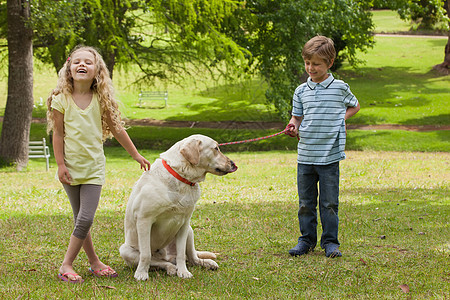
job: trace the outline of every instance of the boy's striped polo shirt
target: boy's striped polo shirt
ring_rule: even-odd
[[[355,96],[351,93],[349,86],[341,80],[336,80],[330,72],[329,77],[321,83],[312,82],[310,78],[296,89],[293,98],[293,110],[292,115],[299,117],[303,117],[299,130],[300,140],[298,144],[298,163],[323,165],[330,164],[345,159],[345,144],[346,140],[345,119],[345,114],[348,106],[357,107],[358,101]]]

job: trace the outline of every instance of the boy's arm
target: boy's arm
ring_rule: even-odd
[[[345,120],[346,120],[351,117],[355,115],[360,109],[360,108],[359,101],[356,107],[347,107],[346,113],[345,116]]]
[[[106,121],[113,135],[116,139],[122,146],[132,157],[134,159],[140,164],[141,168],[145,170],[145,171],[149,170],[151,165],[149,161],[146,159],[140,154],[131,140],[128,134],[124,128],[121,128],[119,132],[114,126],[111,119],[109,118],[108,117]]]

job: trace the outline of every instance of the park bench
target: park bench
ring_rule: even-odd
[[[139,94],[139,107],[149,107],[158,108],[167,107],[168,93],[168,91],[141,91]],[[164,106],[160,105],[153,105],[152,102],[158,104],[159,102],[164,103]]]
[[[45,158],[46,160],[46,169],[48,172],[49,168],[49,161],[50,153],[49,148],[46,144],[46,141],[44,137],[41,141],[29,141],[29,148],[28,157],[31,158]]]

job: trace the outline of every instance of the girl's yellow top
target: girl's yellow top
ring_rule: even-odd
[[[66,165],[72,178],[71,185],[90,184],[103,185],[105,181],[105,157],[103,149],[101,113],[100,103],[96,94],[93,95],[91,102],[87,108],[83,110],[76,105],[71,95],[65,95],[61,93],[53,97],[51,107],[61,112],[64,116],[64,157]]]

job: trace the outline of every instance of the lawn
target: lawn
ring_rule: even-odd
[[[127,199],[134,183],[140,175],[138,165],[119,148],[107,148],[107,180],[92,232],[100,257],[119,272],[119,279],[102,280],[89,276],[85,253],[75,261],[75,269],[87,280],[80,286],[73,286],[60,282],[56,276],[71,230],[71,211],[65,193],[54,177],[54,164],[48,173],[43,162],[31,161],[28,172],[0,172],[1,207],[0,222],[0,255],[3,259],[0,269],[0,299],[63,299],[67,298],[88,299],[331,299],[447,299],[450,295],[450,243],[450,224],[449,171],[450,157],[449,153],[431,153],[348,151],[348,159],[341,163],[340,242],[344,257],[336,259],[327,259],[319,247],[311,254],[297,258],[290,257],[286,251],[296,244],[298,235],[295,152],[233,153],[228,154],[239,166],[238,172],[222,177],[208,176],[202,187],[203,194],[192,219],[197,249],[219,252],[217,261],[220,267],[216,272],[189,266],[194,278],[187,280],[168,276],[162,271],[152,271],[148,282],[136,282],[133,277],[134,270],[128,268],[119,256],[118,249],[123,241],[123,221]],[[142,151],[151,161],[158,156],[157,151]],[[399,285],[408,285],[409,293],[405,294]]]
[[[361,103],[361,111],[353,118],[348,121],[352,123],[361,124],[408,124],[425,125],[429,124],[442,125],[450,125],[450,76],[444,76],[440,77],[431,71],[431,66],[442,62],[446,39],[421,37],[407,37],[403,36],[391,37],[377,36],[375,48],[366,53],[361,53],[358,57],[366,61],[365,65],[356,70],[351,69],[346,65],[339,73],[348,84]]]
[[[397,130],[348,130],[346,149],[350,150],[367,151],[410,151],[433,152],[448,152],[450,148],[450,130],[438,130],[426,132],[420,132]],[[127,130],[136,146],[140,149],[164,151],[179,140],[193,134],[201,134],[209,136],[220,143],[245,140],[260,137],[268,136],[282,129],[269,130],[237,129],[224,129],[192,128],[149,127],[147,126],[134,126]],[[227,145],[221,147],[223,151],[230,152],[279,150],[296,151],[297,147],[297,140],[283,134],[278,136],[260,141],[234,145]],[[45,124],[32,124],[30,136],[31,140],[39,140],[46,135]],[[119,146],[116,140],[107,141],[107,146]]]
[[[136,282],[133,277],[134,270],[128,268],[120,257],[118,249],[123,242],[123,222],[127,200],[133,185],[141,174],[137,165],[121,147],[106,147],[107,177],[92,233],[99,256],[119,272],[119,279],[103,280],[90,276],[85,253],[81,253],[74,267],[86,281],[81,285],[73,286],[60,282],[56,276],[71,232],[71,210],[65,192],[55,178],[56,166],[52,155],[50,172],[45,172],[45,160],[31,160],[25,172],[15,172],[11,167],[0,170],[0,250],[0,299],[350,299],[450,299],[450,226],[449,222],[450,208],[450,131],[412,132],[389,130],[348,130],[347,159],[341,163],[340,224],[339,236],[344,257],[328,260],[318,246],[313,253],[297,258],[290,257],[287,252],[295,244],[299,234],[297,215],[296,174],[296,140],[283,135],[259,142],[220,148],[240,166],[238,172],[222,177],[208,176],[202,186],[202,196],[192,217],[197,249],[218,252],[219,271],[209,271],[189,266],[194,278],[187,280],[168,276],[162,271],[151,271],[148,282]],[[449,77],[438,77],[430,70],[433,65],[441,62],[446,39],[377,36],[375,48],[358,56],[367,62],[356,71],[346,66],[336,75],[348,82],[361,103],[361,111],[349,122],[355,124],[431,124],[450,125]],[[257,79],[228,83],[188,85],[184,88],[169,86],[169,109],[144,109],[137,106],[137,91],[126,90],[127,77],[118,73],[114,79],[124,115],[129,118],[150,118],[167,120],[214,121],[236,120],[261,122],[279,120],[272,108],[264,104],[264,84]],[[275,133],[269,130],[143,127],[134,125],[128,132],[142,153],[151,161],[176,141],[190,134],[199,133],[208,135],[220,142],[245,139]],[[56,81],[55,72],[45,67],[37,66],[35,77],[36,116],[43,116],[45,99]],[[39,139],[46,135],[44,124],[32,124],[31,139]],[[0,82],[0,112],[4,107],[6,96],[6,80]],[[113,140],[108,145],[117,146]]]
[[[348,124],[364,124],[368,125],[385,124],[418,125],[450,125],[450,76],[438,76],[430,69],[442,61],[446,39],[430,37],[388,36],[375,36],[375,48],[357,55],[364,63],[354,70],[345,64],[335,75],[348,83],[361,104],[361,110],[356,116],[348,120]],[[169,106],[164,109],[156,109],[142,108],[138,106],[138,90],[129,88],[129,84],[133,79],[133,73],[116,72],[114,78],[118,99],[121,103],[122,114],[125,118],[134,119],[150,118],[159,120],[202,121],[251,121],[261,124],[267,121],[280,121],[273,107],[267,104],[264,95],[266,84],[257,78],[228,82],[197,82],[188,78],[183,86],[170,85],[154,89],[169,89]],[[429,132],[409,132],[390,130],[364,131],[350,130],[347,148],[351,150],[446,151],[450,148],[450,134],[449,130]],[[268,131],[243,129],[214,131],[201,128],[168,129],[164,128],[143,128],[134,125],[129,131],[130,135],[140,148],[163,150],[185,136],[196,133],[208,134],[220,142],[240,140],[273,134],[276,130]],[[32,114],[36,117],[45,117],[45,100],[56,81],[56,71],[35,61],[34,91],[36,108]],[[296,149],[288,139],[277,138],[273,140],[229,147],[229,151]],[[404,22],[398,19],[392,11],[374,11],[374,19],[377,32],[383,31],[382,27],[386,26],[396,31],[403,31]],[[2,114],[6,101],[6,79],[0,82],[0,114]],[[46,133],[39,124],[33,124],[31,138],[40,140]]]
[[[361,103],[361,110],[357,116],[348,121],[355,124],[404,124],[423,125],[428,124],[449,125],[450,115],[449,95],[450,91],[450,76],[439,77],[430,69],[443,61],[446,38],[398,36],[394,37],[375,36],[376,46],[365,53],[358,53],[358,58],[366,62],[355,71],[346,65],[334,75],[349,83],[352,90]],[[149,89],[167,89],[169,93],[169,106],[165,109],[156,109],[142,108],[138,106],[138,87],[129,87],[136,74],[116,69],[114,75],[114,81],[123,116],[132,119],[150,118],[160,120],[219,121],[280,121],[272,105],[267,105],[264,94],[267,85],[258,78],[238,80],[231,82],[212,82],[207,80],[199,81],[187,78],[181,86],[171,85],[154,87]],[[36,60],[34,76],[34,93],[36,108],[33,116],[45,117],[45,102],[57,79],[55,70],[48,66],[43,65]],[[408,23],[400,20],[395,12],[383,10],[373,12],[376,33],[408,31]],[[6,69],[2,73],[5,80],[0,81],[0,115],[4,113],[7,91]]]
[[[377,10],[373,12],[373,21],[375,25],[374,31],[377,33],[393,33],[406,32],[410,31],[412,25],[409,21],[405,21],[400,18],[397,12],[389,10]]]
[[[367,62],[355,70],[346,65],[335,75],[348,82],[361,104],[361,110],[356,116],[348,120],[348,124],[390,124],[413,125],[450,125],[450,76],[439,77],[430,70],[432,66],[441,62],[446,40],[441,38],[423,37],[397,37],[375,36],[375,48],[358,56]],[[169,106],[165,109],[147,109],[137,107],[137,92],[120,88],[124,85],[121,78],[117,78],[118,94],[122,104],[123,115],[128,118],[149,118],[163,120],[214,121],[252,121],[261,124],[266,121],[279,121],[274,109],[264,103],[264,84],[256,79],[207,87],[198,82],[195,89],[190,90],[173,87],[169,88]],[[450,148],[450,130],[428,132],[408,132],[391,130],[371,131],[350,130],[347,150],[446,151]],[[240,130],[211,130],[200,128],[149,128],[134,126],[128,132],[140,148],[164,150],[178,140],[194,133],[208,134],[220,142],[240,140],[273,134],[278,130],[267,131],[244,128]],[[295,149],[295,143],[285,138],[279,137],[262,142],[229,147],[229,151]],[[53,72],[45,72],[40,68],[41,72],[36,72],[35,94],[45,98],[48,91],[46,87],[53,86],[56,79],[49,75]],[[46,134],[41,124],[32,124],[32,139],[40,139]],[[45,112],[44,100],[38,100],[34,115],[43,117]]]
[[[366,62],[355,70],[346,65],[334,75],[349,83],[350,87],[361,103],[361,110],[356,117],[348,121],[354,124],[404,124],[423,125],[430,124],[449,125],[450,115],[450,76],[438,76],[431,71],[432,66],[442,62],[446,40],[442,38],[400,36],[396,37],[376,36],[374,48],[365,53],[359,53],[358,58]],[[206,84],[187,81],[184,87],[169,86],[169,104],[167,109],[155,109],[141,108],[137,105],[139,91],[125,89],[127,74],[116,74],[115,80],[118,98],[122,104],[121,109],[124,116],[131,119],[150,118],[160,120],[217,121],[279,121],[278,117],[272,106],[267,105],[264,95],[266,85],[257,78],[227,83]],[[45,99],[56,81],[53,70],[46,70],[41,66],[35,71],[35,93],[36,105],[35,116],[43,117],[45,110]],[[0,101],[0,109],[5,106],[6,96],[0,87],[0,95],[5,95]]]

